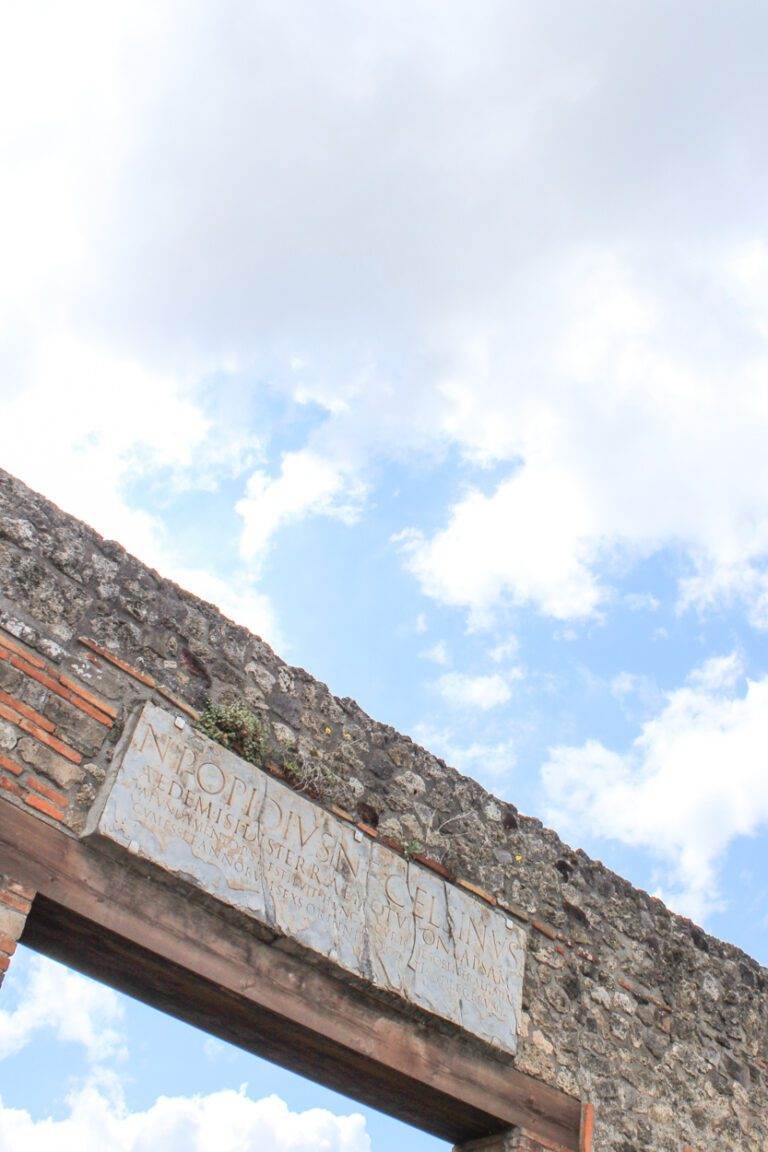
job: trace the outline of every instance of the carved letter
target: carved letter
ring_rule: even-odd
[[[200,788],[209,795],[218,795],[223,789],[226,782],[226,777],[224,771],[219,765],[209,761],[203,763],[198,766],[196,773],[197,782]]]
[[[393,882],[399,878],[393,875],[387,876],[384,886],[385,893],[389,901],[396,906],[402,908],[406,907],[405,902],[398,900],[392,889]]]

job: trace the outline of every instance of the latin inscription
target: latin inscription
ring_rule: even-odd
[[[525,952],[525,935],[520,926],[420,865],[408,861],[188,727],[179,732],[167,711],[147,703],[109,789],[96,831],[249,914],[270,929],[297,942],[357,976],[455,1024],[511,1054],[516,1050]]]

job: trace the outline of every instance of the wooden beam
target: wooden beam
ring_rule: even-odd
[[[117,860],[91,842],[82,842],[0,799],[0,871],[7,869],[38,892],[21,941],[184,1020],[446,1140],[459,1143],[519,1125],[571,1152],[579,1152],[580,1101],[516,1070],[508,1060],[498,1059],[434,1021],[407,1018],[397,1007],[331,975],[281,947],[258,939],[247,920],[218,914],[191,891],[164,883],[156,870],[128,858]]]

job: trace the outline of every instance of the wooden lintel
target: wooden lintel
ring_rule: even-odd
[[[128,858],[121,860],[40,821],[0,798],[0,871],[7,870],[38,891],[21,942],[197,1026],[445,1140],[460,1143],[518,1126],[571,1152],[579,1152],[580,1101],[515,1069],[511,1063],[485,1054],[461,1037],[437,1031],[277,946],[264,943],[245,925],[217,915],[189,892],[160,882],[154,872]]]

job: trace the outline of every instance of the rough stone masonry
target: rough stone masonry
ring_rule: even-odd
[[[110,772],[126,721],[149,703],[187,716],[210,701],[242,700],[264,720],[276,762],[295,765],[292,782],[373,840],[450,875],[457,886],[513,920],[525,937],[525,971],[514,1067],[595,1105],[595,1152],[767,1152],[768,1142],[768,972],[738,949],[715,939],[561,840],[537,820],[524,816],[390,727],[374,722],[351,699],[338,699],[305,671],[288,666],[262,641],[151,570],[5,473],[0,472],[0,789],[4,799],[77,836],[83,834]],[[19,932],[28,895],[0,876],[0,967],[6,967]]]

